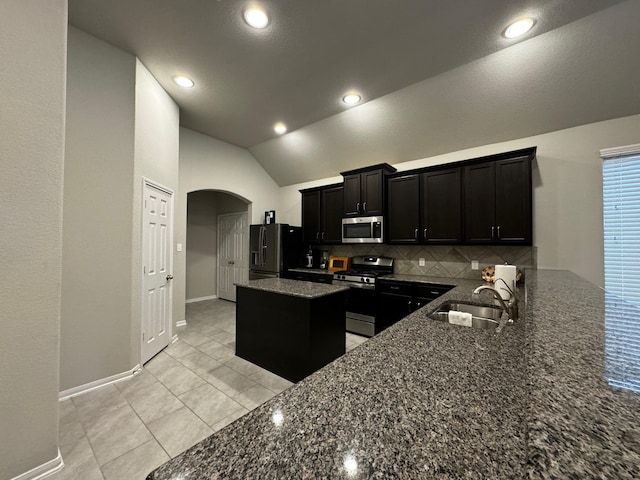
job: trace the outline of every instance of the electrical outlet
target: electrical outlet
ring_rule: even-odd
[[[177,243],[176,246],[176,251],[178,252],[182,252],[183,248],[183,247],[182,243]]]
[[[471,269],[474,270],[478,270],[479,268],[479,264],[478,260],[472,260],[471,263]]]
[[[425,266],[425,258],[421,257],[420,259],[419,257],[419,266]]]

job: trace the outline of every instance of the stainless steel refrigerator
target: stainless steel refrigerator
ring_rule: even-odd
[[[288,268],[299,267],[302,255],[302,227],[294,227],[287,224],[268,224],[266,225],[250,225],[250,265],[249,280],[280,277]]]

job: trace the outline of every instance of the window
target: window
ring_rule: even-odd
[[[605,285],[605,320],[606,366],[608,381],[613,386],[640,392],[640,145],[602,150],[603,168],[604,267]]]

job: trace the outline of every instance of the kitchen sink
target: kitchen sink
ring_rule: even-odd
[[[486,305],[478,305],[456,302],[446,302],[438,307],[438,308],[427,316],[431,319],[448,322],[448,315],[449,311],[457,311],[471,313],[472,317],[472,326],[475,328],[491,330],[495,329],[499,326],[503,311],[498,307]]]

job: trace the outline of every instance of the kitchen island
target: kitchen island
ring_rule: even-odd
[[[236,355],[293,382],[297,382],[341,356],[345,354],[345,329],[346,287],[277,278],[250,281],[243,285],[237,285],[236,330]]]
[[[634,370],[612,365],[607,347],[623,340],[604,320],[605,307],[603,291],[569,272],[527,271],[527,276],[526,307],[521,304],[521,321],[497,333],[436,322],[426,315],[444,301],[458,300],[478,303],[470,294],[478,281],[441,279],[442,283],[457,284],[452,290],[154,471],[148,479],[251,478],[426,478],[597,478],[636,479],[640,470],[640,394],[608,385],[611,372],[623,378]],[[438,283],[438,279],[427,278],[428,283]]]

